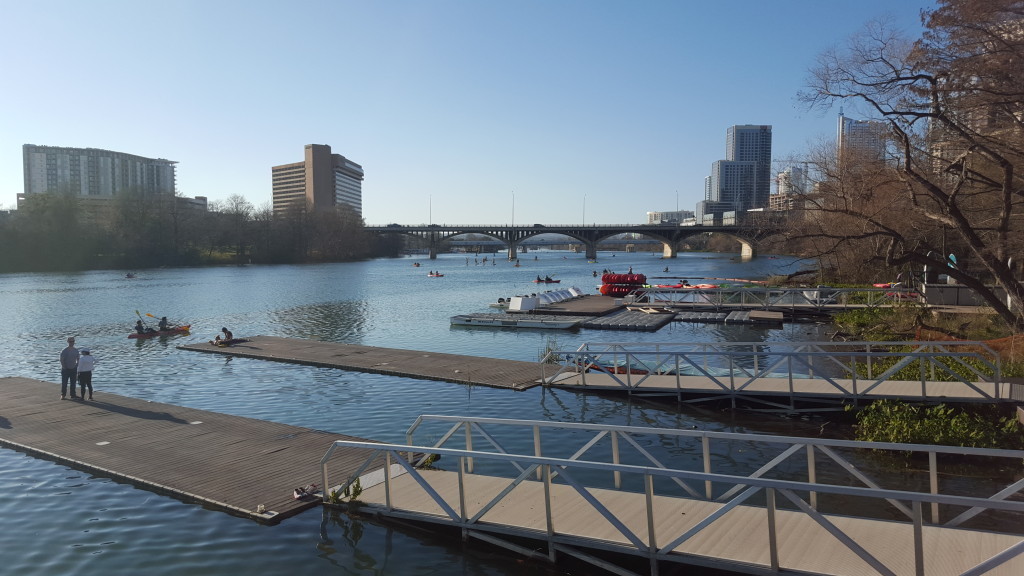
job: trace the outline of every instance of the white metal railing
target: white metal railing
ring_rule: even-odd
[[[659,305],[698,305],[718,308],[731,306],[770,309],[830,309],[873,308],[891,306],[897,303],[916,303],[922,301],[920,294],[916,291],[903,287],[877,288],[834,288],[822,286],[814,288],[779,288],[752,286],[741,286],[722,288],[672,288],[652,286],[637,289],[638,301]]]
[[[939,342],[906,341],[902,342],[747,342],[725,343],[584,343],[574,350],[550,350],[541,362],[542,381],[547,384],[554,383],[569,375],[579,375],[583,386],[587,386],[587,374],[604,374],[630,393],[637,391],[653,376],[675,376],[677,396],[683,394],[682,376],[704,376],[722,395],[742,395],[760,380],[768,378],[785,378],[790,380],[789,395],[796,395],[794,380],[814,379],[826,382],[840,397],[854,401],[872,394],[878,387],[909,367],[918,367],[913,382],[919,384],[920,398],[929,398],[929,385],[934,382],[957,382],[987,401],[1002,400],[1000,356],[982,342],[967,341]],[[550,375],[547,370],[557,365]],[[904,375],[899,381],[908,381]]]
[[[543,501],[536,512],[545,514],[546,532],[521,534],[549,541],[550,558],[558,544],[588,544],[553,522],[551,494],[555,484],[570,488],[622,534],[629,552],[656,560],[680,561],[672,556],[678,548],[738,505],[763,510],[768,520],[770,568],[777,571],[784,562],[776,538],[776,512],[783,510],[808,516],[880,574],[896,573],[896,568],[886,565],[818,510],[826,498],[835,510],[833,499],[864,498],[878,507],[853,506],[839,512],[846,517],[889,520],[884,509],[896,509],[913,527],[913,546],[907,548],[918,574],[924,574],[923,526],[927,523],[939,525],[940,507],[950,519],[940,525],[951,529],[990,510],[1024,516],[1024,501],[1014,500],[1024,489],[1024,478],[985,498],[940,492],[938,455],[1009,459],[1012,466],[1019,467],[1024,451],[860,442],[701,431],[502,419],[423,415],[407,430],[408,444],[383,444],[349,441],[334,442],[321,461],[324,487],[331,487],[326,465],[337,449],[354,449],[368,453],[365,462],[336,489],[339,493],[369,468],[400,466],[442,511],[442,516],[422,519],[447,522],[468,530],[490,530],[481,517],[506,500],[515,487],[527,482],[543,482]],[[654,533],[653,527],[643,537],[599,499],[595,488],[644,495],[647,527],[655,526],[658,511],[652,504],[654,496],[717,502],[722,506],[681,534]],[[883,488],[884,480],[873,479],[849,457],[855,450],[927,454],[929,492]],[[441,463],[454,462],[459,495],[444,499],[407,457],[415,452],[442,456]],[[509,484],[475,512],[467,510],[466,478],[476,467],[509,480]],[[693,469],[671,467],[644,447],[644,441],[650,436],[672,439],[681,451],[691,444],[701,463]],[[964,574],[981,574],[1024,554],[1024,523],[1010,520],[1017,543],[975,565]],[[734,469],[721,473],[722,468],[736,468],[732,458],[716,458],[723,446],[744,444],[747,456],[764,455],[746,475]],[[414,435],[430,422],[448,427],[434,444],[414,443]],[[384,508],[395,513],[390,474],[384,476]],[[511,431],[514,443],[528,446],[532,435],[532,450],[511,450],[509,440],[501,441],[502,430]],[[633,479],[634,490],[623,490],[625,477]],[[826,474],[826,468],[836,468],[841,474]],[[904,486],[903,478],[894,478],[897,485]],[[325,488],[325,501],[329,500],[331,490]],[[853,478],[862,485],[848,485]],[[499,465],[510,472],[501,475]],[[462,446],[447,447],[455,441]]]

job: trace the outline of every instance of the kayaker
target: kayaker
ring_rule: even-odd
[[[135,329],[138,334],[144,334],[152,332],[155,332],[155,330],[151,328],[146,327],[140,318],[135,325]]]
[[[171,327],[169,324],[166,316],[163,316],[158,323],[158,327],[160,331],[165,331],[170,329]]]

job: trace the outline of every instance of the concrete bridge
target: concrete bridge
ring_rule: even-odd
[[[758,242],[771,235],[779,233],[783,228],[780,218],[771,213],[761,213],[755,217],[746,216],[738,221],[716,223],[712,225],[643,224],[545,225],[450,225],[446,224],[367,226],[364,230],[377,235],[400,234],[425,240],[429,247],[429,258],[436,259],[438,246],[444,241],[465,234],[475,234],[488,236],[503,242],[507,247],[509,260],[517,259],[520,244],[526,239],[543,234],[561,234],[584,244],[586,257],[592,259],[597,257],[597,248],[599,243],[614,236],[625,234],[636,234],[659,241],[663,244],[663,257],[675,258],[680,243],[687,238],[706,233],[726,234],[738,240],[741,245],[741,257],[748,258],[755,256]]]

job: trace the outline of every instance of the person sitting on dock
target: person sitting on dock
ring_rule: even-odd
[[[213,341],[209,342],[212,344],[221,345],[229,343],[234,340],[233,333],[226,328],[227,327],[222,327],[221,334],[218,334]]]

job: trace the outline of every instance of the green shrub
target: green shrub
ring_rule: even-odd
[[[1000,415],[994,407],[982,407],[967,409],[956,409],[943,404],[926,408],[907,404],[901,401],[879,400],[857,413],[856,436],[862,441],[944,445],[985,448],[1024,449],[1024,433],[1014,417]]]

